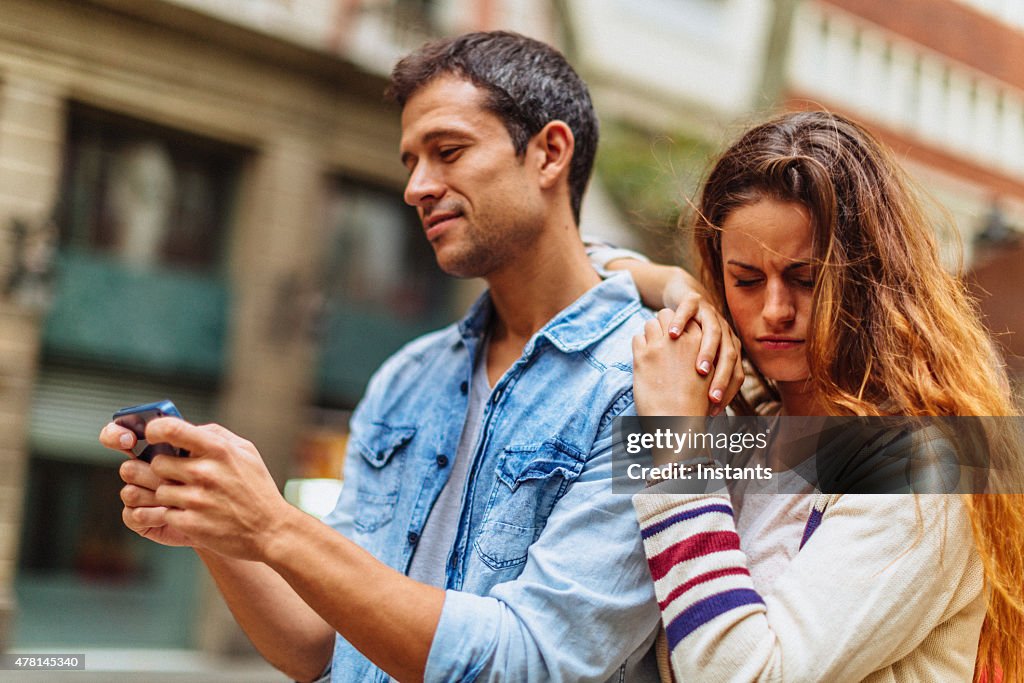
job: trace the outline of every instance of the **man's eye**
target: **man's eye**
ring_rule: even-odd
[[[461,147],[450,147],[439,150],[439,155],[442,160],[449,161],[455,160],[463,148]]]

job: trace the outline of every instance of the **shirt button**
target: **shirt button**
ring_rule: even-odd
[[[438,454],[436,460],[437,465],[442,468],[446,466],[449,461],[447,456],[443,454]]]
[[[414,531],[410,531],[407,537],[410,544],[416,544],[419,538],[419,534]]]
[[[460,390],[463,395],[466,395],[468,392],[468,382],[464,381],[460,384]]]

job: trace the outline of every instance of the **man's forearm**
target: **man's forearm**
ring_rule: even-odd
[[[236,620],[261,654],[274,666],[297,681],[313,681],[328,664],[332,653],[335,633],[331,626],[303,601],[279,574],[263,563],[230,558],[208,551],[196,550],[206,565]]]
[[[418,681],[423,679],[428,657],[444,604],[445,592],[438,588],[419,583],[392,569],[336,531],[303,513],[296,511],[280,531],[271,538],[263,554],[267,565],[277,572],[307,604],[316,606],[318,614],[354,647],[384,671],[401,681]]]

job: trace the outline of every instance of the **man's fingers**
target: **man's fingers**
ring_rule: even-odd
[[[166,507],[125,507],[122,513],[122,517],[125,525],[135,531],[140,533],[145,530],[152,528],[162,527],[166,525],[166,514],[168,510]]]
[[[110,421],[101,431],[99,438],[101,445],[107,448],[124,452],[131,454],[131,448],[136,444],[136,438],[133,432]]]
[[[151,507],[158,506],[155,491],[151,489],[129,484],[123,487],[120,492],[120,498],[126,507]]]
[[[203,502],[202,492],[192,487],[178,484],[167,484],[159,488],[155,495],[155,498],[158,504],[169,508],[190,509],[194,509],[201,506]]]
[[[210,429],[209,425],[202,427],[191,424],[179,418],[171,417],[161,417],[150,421],[146,427],[146,438],[149,443],[168,443],[176,447],[183,448],[194,454],[209,454],[226,452],[229,441],[227,437]]]
[[[119,469],[119,473],[121,478],[126,484],[133,485],[155,491],[160,484],[165,483],[157,474],[153,472],[150,464],[133,458],[122,463]]]

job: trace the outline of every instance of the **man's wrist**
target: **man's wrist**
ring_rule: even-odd
[[[258,545],[258,554],[259,560],[272,567],[285,562],[294,555],[293,551],[296,537],[301,534],[304,526],[311,523],[318,524],[318,520],[307,513],[288,503],[284,503],[279,514],[274,515],[275,523],[269,526],[262,532]]]

